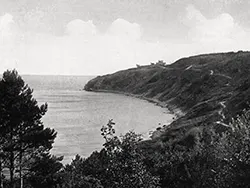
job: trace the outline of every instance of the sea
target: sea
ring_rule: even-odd
[[[63,163],[65,164],[70,163],[77,154],[85,158],[89,156],[94,151],[99,151],[103,146],[104,140],[101,135],[100,129],[112,118],[115,123],[114,127],[118,136],[123,135],[129,131],[134,131],[139,134],[143,135],[144,139],[149,139],[150,133],[158,127],[171,123],[174,116],[166,109],[144,100],[119,94],[98,92],[88,92],[83,90],[84,86],[93,76],[51,76],[23,75],[22,77],[27,84],[34,90],[33,93],[34,98],[38,101],[39,105],[44,103],[48,103],[48,111],[42,119],[45,126],[46,127],[54,128],[57,132],[57,136],[55,142],[51,151],[53,155],[60,156],[64,156]]]

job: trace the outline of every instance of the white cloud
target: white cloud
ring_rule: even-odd
[[[136,40],[140,39],[142,35],[142,30],[139,24],[135,23],[131,23],[123,19],[119,18],[120,19],[115,20],[111,25],[108,30],[108,34],[112,35],[113,36],[117,36],[123,38],[127,40],[127,39]]]
[[[105,32],[101,33],[92,21],[85,21],[77,19],[69,22],[65,27],[65,35],[61,36],[56,36],[48,34],[26,32],[21,33],[26,36],[16,45],[14,50],[5,53],[5,64],[14,66],[23,74],[96,74],[103,74],[108,73],[122,69],[132,67],[136,64],[147,64],[151,61],[157,61],[166,49],[162,44],[146,42],[141,39],[142,31],[140,24],[130,22],[122,19],[118,19],[112,22]],[[7,67],[0,64],[0,70],[3,71]],[[0,58],[4,56],[0,53]]]
[[[78,19],[71,21],[65,25],[64,35],[58,36],[28,30],[26,31],[19,29],[15,23],[15,18],[8,14],[0,17],[0,32],[5,40],[5,44],[0,43],[0,70],[1,72],[8,68],[16,67],[21,74],[77,74],[81,75],[92,74],[103,74],[135,66],[135,64],[148,64],[163,58],[168,64],[179,58],[200,53],[207,53],[223,51],[239,50],[243,50],[250,47],[250,42],[248,38],[248,33],[241,27],[236,22],[231,15],[225,13],[211,19],[206,18],[202,13],[193,6],[189,5],[186,10],[185,15],[182,21],[188,28],[186,43],[182,44],[171,43],[167,41],[151,42],[146,41],[143,36],[143,28],[137,23],[132,23],[123,19],[117,19],[112,22],[105,32],[98,31],[98,27],[91,20],[85,21]]]
[[[13,16],[10,14],[7,13],[5,14],[4,15],[0,17],[0,28],[1,30],[6,29],[6,26],[8,28],[10,23],[11,23],[15,22],[13,20]]]
[[[8,69],[14,68],[16,64],[16,60],[13,56],[13,52],[15,47],[16,34],[16,25],[11,14],[10,14],[7,13],[2,16],[0,16],[0,71],[2,71]]]
[[[0,17],[0,42],[4,43],[7,39],[8,42],[9,38],[10,40],[13,34],[13,32],[11,28],[12,24],[14,24],[13,17],[12,15],[7,13]]]
[[[210,19],[206,18],[203,14],[192,5],[189,5],[186,9],[186,14],[184,20],[183,18],[183,23],[189,27],[188,38],[192,41],[193,47],[198,53],[211,52],[223,51],[238,50],[247,46],[243,43],[245,43],[247,38],[246,37],[247,34],[245,30],[236,23],[234,19],[230,14],[226,13],[221,14],[214,18]]]
[[[186,14],[184,19],[184,23],[185,23],[189,26],[195,26],[197,24],[201,24],[205,22],[206,20],[206,19],[199,10],[198,10],[192,5],[188,5],[186,8]]]

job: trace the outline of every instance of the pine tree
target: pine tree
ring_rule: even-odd
[[[37,188],[54,188],[61,184],[62,182],[62,174],[60,173],[63,167],[62,163],[61,162],[63,159],[63,157],[55,157],[48,153],[42,153],[37,155],[33,158],[33,159],[30,165],[29,173],[28,177],[28,181],[31,186]]]
[[[9,169],[10,173],[10,181],[11,187],[14,187],[14,177],[16,168],[18,168],[20,181],[20,185],[19,187],[23,188],[23,168],[25,164],[24,158],[27,159],[37,150],[42,151],[40,152],[49,151],[52,147],[52,145],[56,136],[56,133],[54,129],[45,128],[41,120],[42,116],[47,112],[47,103],[39,106],[37,102],[33,97],[32,93],[33,93],[32,89],[28,86],[18,74],[16,70],[3,72],[3,76],[0,82],[0,135],[1,141],[0,145],[5,155],[4,159],[5,163]]]

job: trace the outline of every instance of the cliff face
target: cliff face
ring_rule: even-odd
[[[236,52],[201,55],[181,59],[172,64],[168,65],[157,64],[139,67],[121,71],[111,74],[103,76],[99,76],[89,81],[85,86],[85,90],[90,91],[106,90],[111,91],[123,92],[158,100],[171,107],[176,107],[182,110],[185,114],[177,119],[169,126],[162,129],[160,136],[166,140],[182,136],[192,131],[197,131],[197,127],[201,128],[207,125],[215,126],[219,130],[227,129],[226,124],[234,117],[245,109],[249,107],[248,102],[250,98],[250,52],[240,52]]]

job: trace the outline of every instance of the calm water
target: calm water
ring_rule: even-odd
[[[44,125],[55,129],[58,133],[52,153],[59,156],[64,155],[64,163],[68,163],[77,153],[84,157],[88,156],[95,150],[99,150],[102,146],[103,140],[100,134],[101,126],[107,124],[109,119],[113,119],[116,124],[115,128],[118,135],[123,134],[130,130],[134,130],[138,133],[144,134],[145,138],[151,130],[153,130],[161,124],[167,124],[171,122],[173,116],[165,109],[143,100],[117,94],[101,93],[87,92],[82,90],[86,82],[93,77],[81,76],[23,76],[23,78],[30,87],[34,89],[34,97],[41,103],[47,102],[49,107],[47,114],[43,118]]]

